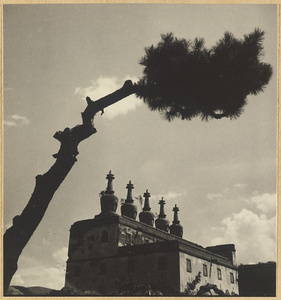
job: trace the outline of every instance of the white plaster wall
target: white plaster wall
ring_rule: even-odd
[[[202,259],[188,255],[188,254],[180,252],[180,290],[182,293],[186,289],[187,283],[191,283],[195,278],[198,273],[201,272],[201,282],[196,285],[196,290],[199,290],[200,286],[208,283],[217,285],[217,287],[225,292],[228,290],[230,294],[233,292],[238,295],[238,290],[237,271]],[[187,258],[191,260],[192,272],[187,272],[186,267],[186,260]],[[207,264],[208,275],[206,278],[203,274],[203,263]],[[222,276],[222,280],[218,280],[217,267],[221,269]],[[232,272],[234,276],[234,283],[231,283],[230,276],[230,272]]]

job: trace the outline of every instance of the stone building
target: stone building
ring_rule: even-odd
[[[247,296],[258,297],[262,296],[265,297],[276,297],[276,262],[272,262],[253,264],[245,265],[241,265],[238,267],[239,279],[239,292],[240,296],[249,297]]]
[[[170,226],[164,211],[165,202],[163,198],[159,201],[160,207],[160,212],[154,223],[154,215],[150,210],[149,199],[150,195],[147,189],[144,195],[145,200],[143,210],[139,215],[139,221],[137,221],[137,209],[132,196],[133,185],[130,181],[127,187],[127,198],[121,208],[121,216],[116,213],[118,199],[114,194],[112,182],[115,176],[110,172],[106,177],[108,181],[106,191],[102,193],[100,200],[101,208],[101,213],[94,218],[77,222],[73,224],[70,230],[70,236],[65,287],[83,290],[91,290],[106,295],[116,294],[126,287],[136,285],[149,285],[157,288],[166,294],[177,294],[184,291],[188,288],[197,289],[202,285],[213,284],[225,292],[238,294],[238,279],[234,245],[230,244],[204,248],[182,238],[183,230],[178,217],[178,208],[175,204],[173,221]],[[191,285],[198,279],[196,287]]]

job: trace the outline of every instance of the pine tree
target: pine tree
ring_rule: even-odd
[[[208,50],[204,45],[204,39],[196,39],[192,42],[174,37],[172,33],[162,35],[162,39],[157,46],[145,47],[145,55],[140,62],[144,67],[143,76],[138,83],[133,83],[129,80],[118,90],[94,102],[87,96],[87,106],[82,115],[82,124],[56,132],[54,136],[61,144],[58,153],[53,155],[56,160],[52,167],[45,174],[36,176],[36,183],[34,191],[27,205],[19,216],[14,217],[12,226],[4,233],[4,293],[6,292],[11,280],[17,269],[18,258],[42,219],[55,192],[73,167],[77,159],[79,143],[96,133],[94,125],[94,118],[96,113],[132,94],[136,94],[140,98],[153,110],[157,110],[169,120],[179,117],[184,120],[190,120],[194,117],[199,116],[204,120],[211,118],[219,119],[225,117],[232,119],[240,116],[246,103],[246,99],[249,94],[257,94],[263,91],[269,81],[272,74],[272,66],[260,61],[263,55],[263,44],[264,32],[256,28],[252,33],[245,35],[243,40],[239,40],[229,33],[225,33],[224,37]]]
[[[249,94],[255,95],[263,91],[269,81],[272,74],[272,67],[268,64],[262,63],[264,32],[256,28],[252,33],[245,35],[243,40],[236,39],[231,33],[226,32],[223,38],[218,41],[216,45],[208,49],[204,45],[204,40],[196,38],[193,42],[177,38],[171,33],[162,36],[162,40],[156,46],[152,46],[145,49],[145,55],[140,62],[144,67],[144,77],[138,82],[139,88],[137,95],[147,103],[151,110],[157,110],[163,114],[166,119],[171,120],[177,117],[188,120],[200,115],[202,119],[229,117],[231,119],[240,117],[246,103],[246,99]]]

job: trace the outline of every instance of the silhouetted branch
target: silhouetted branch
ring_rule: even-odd
[[[94,126],[94,115],[98,112],[135,92],[137,87],[128,79],[120,89],[96,101],[92,101],[89,97],[86,98],[87,106],[82,115],[82,124],[76,126],[72,128],[66,128],[62,131],[58,131],[54,134],[54,138],[58,140],[61,144],[58,153],[52,156],[57,160],[46,174],[36,176],[36,182],[34,191],[27,205],[19,216],[14,217],[12,226],[4,233],[4,293],[6,293],[12,278],[16,271],[18,259],[22,251],[28,242],[41,221],[54,194],[69,172],[72,168],[76,161],[76,157],[79,153],[78,148],[79,143],[97,132]]]

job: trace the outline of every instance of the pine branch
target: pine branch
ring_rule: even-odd
[[[12,278],[17,269],[17,264],[19,256],[40,223],[54,194],[70,171],[77,160],[78,150],[79,143],[97,132],[94,126],[94,120],[95,114],[112,104],[136,92],[137,86],[128,79],[120,89],[96,101],[92,101],[89,97],[86,98],[87,106],[82,115],[82,124],[76,126],[72,128],[66,128],[62,131],[58,131],[54,134],[54,138],[58,140],[61,144],[58,153],[53,155],[56,159],[55,163],[45,174],[36,176],[36,182],[34,191],[27,205],[19,216],[14,217],[12,226],[4,233],[4,293],[6,293]]]

